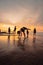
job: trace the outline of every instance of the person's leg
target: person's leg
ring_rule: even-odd
[[[25,36],[25,31],[24,33],[24,38]]]

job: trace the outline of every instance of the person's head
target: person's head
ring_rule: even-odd
[[[35,30],[37,29],[35,28],[34,28]]]
[[[16,29],[16,26],[15,27]]]
[[[10,28],[11,27],[7,28],[10,29]]]

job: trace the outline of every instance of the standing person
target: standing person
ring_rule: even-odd
[[[10,31],[10,26],[8,29],[8,33],[10,34],[11,30]]]
[[[29,32],[27,29],[27,37],[28,39]]]
[[[36,28],[34,28],[34,32],[33,30],[34,36],[36,33]]]
[[[16,34],[16,27],[15,25],[14,31]]]

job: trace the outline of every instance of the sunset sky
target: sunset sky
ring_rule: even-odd
[[[14,25],[15,27],[15,24],[18,28],[24,26],[31,28],[33,30],[34,27],[38,28],[37,29],[37,31],[43,31],[43,0],[0,0],[0,28],[3,29],[5,29],[9,27],[9,25],[12,29]],[[6,28],[4,28],[4,27],[5,27]]]

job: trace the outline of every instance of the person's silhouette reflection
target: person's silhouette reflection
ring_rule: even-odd
[[[8,35],[8,45],[10,42],[10,35]]]
[[[20,37],[18,37],[18,44],[19,48],[23,50],[24,51],[25,50],[24,41],[20,39],[22,38]],[[23,41],[23,42],[22,43],[22,41]]]
[[[13,43],[15,46],[15,40],[16,42],[15,37],[15,36],[13,36]]]
[[[18,45],[19,47],[22,43],[21,42],[21,38],[22,37],[18,36]]]
[[[23,43],[24,45],[25,43],[26,38],[24,36]]]
[[[33,35],[33,47],[36,48],[36,35]]]
[[[37,42],[36,41],[36,35],[33,35],[33,43]]]

